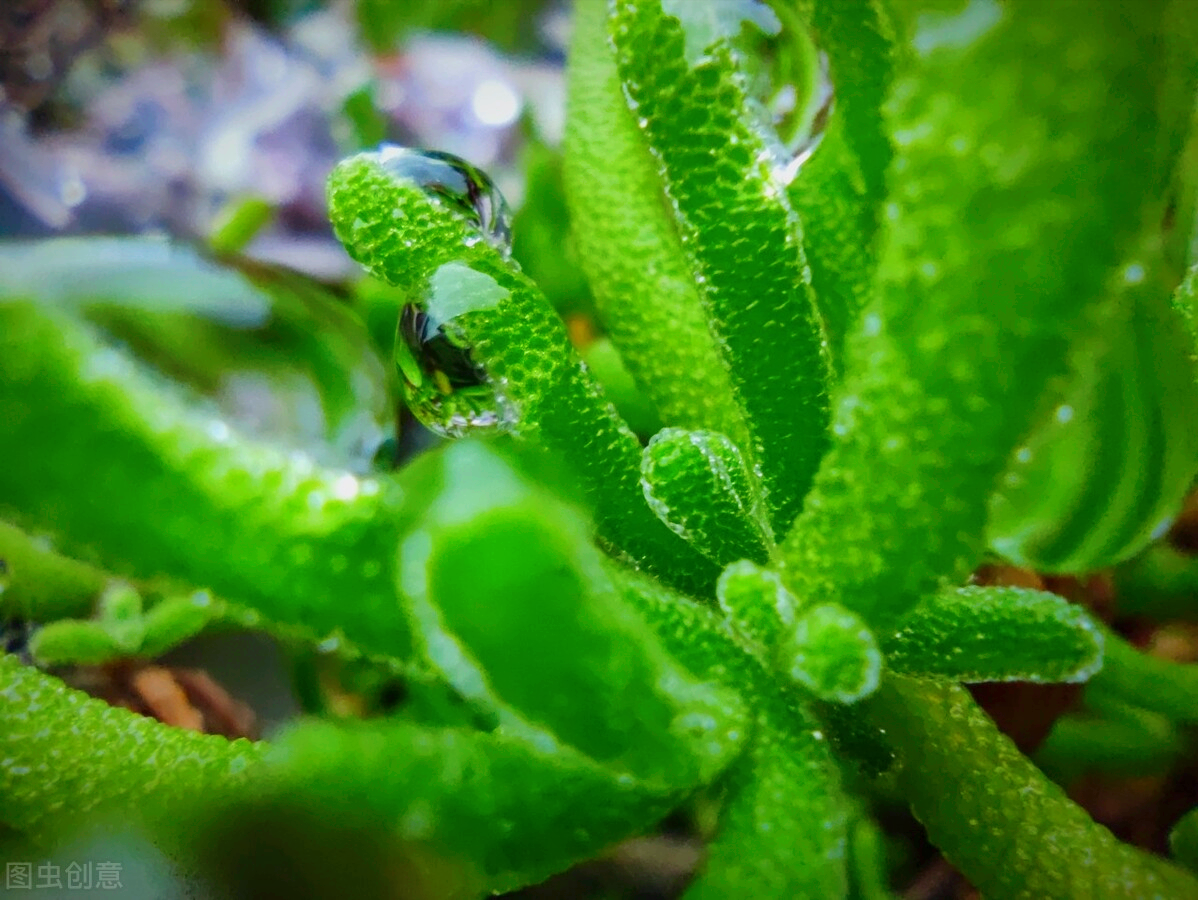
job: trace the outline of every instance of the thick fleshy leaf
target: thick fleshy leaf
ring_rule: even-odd
[[[1185,814],[1174,826],[1170,831],[1169,840],[1170,850],[1179,863],[1186,866],[1193,871],[1198,871],[1198,809],[1194,809]]]
[[[782,634],[793,628],[800,602],[785,587],[778,573],[764,568],[749,560],[741,560],[726,567],[717,582],[717,603],[735,629],[745,640],[762,648],[772,648]]]
[[[1086,681],[1102,666],[1104,641],[1100,629],[1083,609],[1047,592],[1010,587],[967,587],[927,597],[901,618],[895,631],[882,644],[888,668],[900,673],[965,682],[1018,681],[1043,682]]]
[[[574,5],[564,169],[574,234],[603,325],[641,389],[654,401],[666,425],[720,431],[740,443],[746,436],[742,417],[704,316],[691,269],[664,200],[656,166],[622,92],[606,28],[607,0],[580,0]],[[669,353],[662,353],[662,340],[669,336]]]
[[[1066,714],[1057,720],[1047,738],[1034,755],[1035,764],[1058,784],[1069,785],[1087,774],[1098,774],[1123,778],[1164,777],[1185,757],[1185,737],[1181,729],[1165,717],[1123,703],[1103,701],[1099,708]],[[1087,706],[1091,705],[1093,698],[1087,695]]]
[[[598,552],[589,542],[586,520],[525,480],[480,444],[458,443],[444,452],[446,490],[432,501],[420,527],[404,540],[401,551],[402,584],[412,609],[413,625],[433,666],[464,696],[496,720],[503,733],[568,744],[600,763],[627,771],[640,778],[696,786],[714,777],[740,749],[746,730],[744,707],[734,692],[697,683],[664,653],[658,638],[630,611],[601,566]]]
[[[156,380],[75,320],[20,304],[0,304],[0,355],[6,361],[0,381],[0,414],[7,425],[0,439],[0,505],[21,525],[50,532],[61,550],[81,553],[117,575],[142,578],[164,575],[213,590],[259,612],[264,618],[324,634],[339,631],[367,650],[402,658],[409,653],[410,637],[391,575],[401,532],[418,517],[423,496],[436,487],[436,461],[412,469],[405,484],[318,467],[309,456],[243,438],[222,419],[211,417]]]
[[[1109,697],[1162,715],[1175,723],[1198,723],[1198,665],[1177,662],[1152,656],[1134,647],[1121,637],[1108,630],[1105,634],[1106,656],[1104,666],[1087,687],[1087,697]]]
[[[876,264],[876,231],[885,196],[884,178],[892,150],[883,126],[881,109],[894,75],[892,27],[884,4],[869,0],[808,0],[794,5],[816,33],[820,51],[826,54],[834,102],[823,137],[810,159],[803,163],[787,191],[801,222],[814,291],[834,360],[841,365],[845,337],[869,298]],[[786,16],[787,5],[777,4],[779,15]]]
[[[708,558],[722,566],[744,557],[764,564],[773,541],[755,481],[748,471],[739,449],[724,435],[714,432],[667,428],[653,436],[643,453],[641,483],[648,505],[670,529],[693,545]]]
[[[767,127],[748,89],[747,73],[735,45],[742,13],[751,18],[764,7],[753,3],[719,4],[732,12],[708,21],[705,4],[662,3],[657,0],[617,0],[610,25],[621,80],[662,173],[666,193],[676,213],[683,248],[696,274],[699,293],[748,421],[751,459],[763,480],[773,527],[782,529],[792,522],[827,443],[828,409],[827,394],[832,370],[823,326],[815,306],[797,218],[786,194],[790,161]]]
[[[910,36],[885,115],[896,145],[881,245],[877,294],[849,338],[844,381],[834,404],[833,443],[783,553],[795,593],[843,603],[880,627],[946,582],[961,583],[982,555],[986,501],[1014,450],[1044,411],[1045,400],[1102,319],[1110,281],[1155,238],[1167,199],[1164,195],[1187,127],[1195,77],[1185,34],[1175,31],[1169,3],[1102,3],[1079,15],[1067,4],[977,2],[901,7],[900,30]],[[1145,260],[1144,283],[1165,294],[1155,258]],[[1143,66],[1143,59],[1160,57],[1164,45],[1170,65]]]
[[[1143,615],[1160,621],[1176,618],[1192,619],[1198,611],[1198,558],[1179,551],[1166,543],[1160,543],[1118,568],[1115,573],[1116,594],[1120,612],[1129,615]]]
[[[386,371],[368,344],[367,334],[352,312],[324,286],[295,272],[259,264],[217,265],[187,246],[152,237],[92,238],[0,242],[0,268],[8,276],[0,284],[0,302],[33,301],[82,316],[145,365],[193,393],[227,424],[243,433],[300,449],[327,465],[364,472],[392,414],[386,387]]]
[[[1111,347],[1097,360],[1097,371],[1074,376],[1074,386],[1063,394],[1064,400],[1016,453],[989,507],[988,542],[997,553],[1021,566],[1049,572],[1088,572],[1127,560],[1165,532],[1178,512],[1198,470],[1198,432],[1188,425],[1198,405],[1198,371],[1190,360],[1189,340],[1178,317],[1156,286],[1144,286],[1145,266],[1139,259],[1123,269],[1120,289],[1121,322],[1111,330]]]
[[[449,433],[469,433],[476,423],[531,438],[559,455],[575,469],[594,510],[596,525],[603,539],[662,577],[693,589],[715,583],[715,568],[660,523],[644,503],[639,484],[640,443],[603,396],[570,343],[563,324],[539,290],[454,204],[424,190],[411,176],[391,174],[397,150],[389,149],[344,160],[331,175],[329,188],[331,219],[348,251],[377,277],[426,299],[408,308],[437,326],[437,334],[419,349],[428,359],[400,354],[396,362],[420,396],[413,404],[431,419],[448,414]],[[473,396],[491,395],[478,402],[493,408],[473,409],[459,386],[468,381]],[[428,366],[452,366],[453,372],[422,370]],[[403,353],[402,333],[396,351]]]
[[[897,676],[886,677],[880,690],[866,704],[870,716],[886,733],[901,755],[896,783],[938,848],[984,895],[998,897],[1124,898],[1131,897],[1198,897],[1198,880],[1168,862],[1118,841],[1035,767],[974,703],[964,688]]]
[[[37,622],[50,621],[61,617],[87,615],[92,611],[95,600],[108,580],[105,574],[92,566],[62,557],[50,550],[43,541],[38,541],[8,522],[0,521],[0,597],[0,618],[14,617]]]
[[[802,610],[797,614],[793,625],[783,633],[775,654],[778,667],[787,675],[823,700],[841,703],[855,702],[873,692],[878,684],[882,668],[882,656],[872,632],[859,616],[836,604],[821,604]]]
[[[838,769],[821,724],[800,694],[783,685],[751,652],[741,646],[733,628],[713,611],[665,589],[646,578],[614,566],[608,568],[629,601],[661,639],[665,647],[699,679],[735,687],[755,701],[753,729],[747,751],[729,768],[720,828],[709,847],[705,868],[687,895],[692,898],[721,898],[742,893],[762,897],[843,897],[847,891],[846,832],[852,803],[843,792]]]
[[[5,797],[0,809],[0,822],[48,843],[74,829],[90,815],[109,815],[153,826],[165,826],[199,796],[215,799],[243,787],[261,756],[261,747],[244,740],[231,742],[222,737],[176,729],[69,689],[58,679],[22,665],[11,655],[0,657],[0,792]]]
[[[648,784],[601,766],[567,745],[534,742],[509,735],[460,729],[424,727],[401,721],[381,721],[340,726],[318,722],[306,723],[281,736],[270,759],[275,765],[259,785],[261,796],[255,800],[283,817],[310,816],[344,830],[359,828],[370,834],[384,828],[453,872],[453,878],[474,888],[463,896],[477,896],[480,891],[500,892],[537,882],[579,860],[595,855],[616,841],[651,829],[684,795],[688,785]],[[232,822],[246,814],[233,808]]]

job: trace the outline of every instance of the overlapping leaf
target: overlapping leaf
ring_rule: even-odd
[[[845,379],[835,402],[834,442],[784,552],[796,592],[841,601],[879,626],[948,579],[960,582],[981,556],[985,501],[1011,453],[1044,408],[1046,393],[1071,364],[1071,354],[1094,329],[1109,280],[1161,218],[1165,191],[1188,121],[1195,74],[1173,32],[1167,4],[1104,4],[1082,17],[1057,4],[976,2],[902,14],[914,50],[904,58],[885,116],[896,145],[879,267],[878,294],[849,340]],[[1161,43],[1178,49],[1179,66],[1144,67]],[[1160,286],[1158,274],[1146,263],[1145,283]]]
[[[374,156],[363,155],[341,163],[330,178],[331,215],[339,235],[354,256],[380,278],[417,294],[437,272],[457,272],[460,290],[447,300],[454,305],[453,323],[488,379],[512,406],[512,429],[556,452],[575,469],[594,510],[596,525],[602,537],[660,576],[692,589],[714,583],[715,568],[659,522],[644,503],[639,483],[640,449],[635,437],[610,406],[572,348],[563,325],[536,286],[478,234],[476,226],[407,179],[393,177]]]
[[[641,387],[655,403],[666,424],[679,427],[714,429],[740,441],[745,437],[743,421],[705,319],[689,265],[663,197],[655,165],[628,109],[607,37],[605,0],[582,0],[574,6],[564,171],[575,236],[603,324]],[[661,342],[668,338],[670,353],[661,353]]]

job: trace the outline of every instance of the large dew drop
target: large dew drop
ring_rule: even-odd
[[[471,317],[482,318],[488,310],[494,310],[509,294],[492,278],[455,261],[442,266],[432,273],[421,301],[405,305],[399,317],[394,355],[408,407],[425,426],[444,437],[456,437],[509,429],[517,421],[514,408],[504,395],[501,385],[495,383],[475,356],[466,328],[480,324]]]
[[[511,253],[511,214],[505,199],[487,174],[458,157],[444,152],[420,150],[385,144],[379,147],[376,156],[378,163],[393,176],[415,182],[429,195],[445,203],[469,218],[489,244],[506,257]]]

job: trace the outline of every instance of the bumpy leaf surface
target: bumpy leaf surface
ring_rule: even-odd
[[[868,703],[872,717],[902,749],[898,783],[930,837],[950,861],[961,868],[984,895],[1005,898],[1083,897],[1108,899],[1133,897],[1198,898],[1198,881],[1181,869],[1121,842],[1067,799],[1062,789],[1048,780],[978,708],[963,688],[891,676]]]
[[[903,57],[885,117],[896,146],[881,244],[877,295],[850,336],[845,377],[834,404],[833,443],[784,551],[796,594],[840,601],[880,625],[939,587],[943,579],[961,582],[980,557],[986,500],[1011,453],[1042,411],[1047,389],[1067,371],[1078,336],[1091,332],[1110,278],[1140,245],[1141,229],[1160,223],[1164,193],[1188,121],[1194,81],[1193,66],[1144,66],[1162,44],[1181,50],[1183,38],[1174,36],[1167,3],[1107,3],[1085,8],[1035,2],[1003,4],[981,1],[901,10],[913,50]]]
[[[1084,610],[1051,593],[1009,587],[968,587],[927,597],[900,619],[897,630],[882,643],[888,667],[896,672],[966,682],[1005,681],[1055,682],[1087,680],[1103,663],[1103,641],[1101,631]]]
[[[743,69],[727,32],[698,33],[701,5],[670,7],[688,20],[686,24],[665,11],[657,0],[616,2],[610,26],[621,80],[662,172],[666,192],[677,215],[683,247],[697,273],[698,288],[748,420],[754,466],[760,467],[773,526],[784,529],[793,519],[827,442],[828,401],[831,364],[823,326],[815,308],[797,217],[785,194],[784,160],[777,159],[776,135],[771,139],[752,104]]]
[[[457,299],[468,311],[459,317],[461,330],[475,360],[515,407],[515,429],[558,453],[575,469],[594,508],[596,525],[604,539],[662,577],[692,588],[713,584],[717,574],[713,566],[660,523],[644,503],[639,483],[640,448],[637,440],[606,400],[571,346],[564,327],[535,284],[482,239],[463,218],[410,182],[392,176],[368,153],[342,162],[329,179],[331,216],[339,236],[354,257],[380,279],[415,292],[442,267],[457,266],[494,287],[493,297],[485,305],[466,295]]]
[[[706,323],[691,269],[664,199],[656,167],[623,96],[606,28],[607,0],[580,0],[574,7],[568,86],[569,90],[564,172],[576,240],[603,324],[638,383],[657,406],[666,424],[686,428],[706,428],[724,433],[741,443],[746,435],[741,413],[732,396],[731,384]],[[662,352],[662,341],[669,337],[669,352]]]

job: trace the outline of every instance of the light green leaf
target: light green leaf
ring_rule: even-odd
[[[902,28],[915,37],[903,58],[885,115],[896,145],[881,245],[877,295],[849,338],[844,379],[834,404],[833,444],[782,552],[795,593],[842,603],[882,628],[918,600],[948,583],[961,583],[982,557],[986,502],[1010,455],[1043,413],[1050,388],[1071,369],[1071,355],[1102,320],[1108,284],[1162,220],[1165,192],[1188,122],[1196,74],[1187,56],[1184,66],[1143,66],[1168,45],[1183,59],[1184,39],[1171,33],[1166,3],[1101,3],[1080,16],[1067,4],[974,2],[902,9]],[[1160,274],[1146,262],[1145,282],[1164,294]]]
[[[964,688],[890,675],[865,707],[873,721],[885,731],[901,755],[897,783],[936,846],[985,896],[1019,898],[1083,898],[1099,900],[1133,897],[1198,898],[1198,879],[1163,860],[1118,841],[1036,768],[974,703]]]
[[[759,108],[748,93],[746,71],[727,36],[706,35],[703,57],[693,62],[687,57],[687,26],[663,10],[659,1],[617,0],[610,24],[621,80],[662,173],[665,189],[677,217],[683,248],[696,274],[699,292],[749,425],[752,466],[762,474],[773,527],[784,528],[793,520],[827,443],[827,392],[832,370],[823,326],[815,308],[796,215],[786,196],[789,160],[775,135],[766,130]]]
[[[1146,285],[1144,260],[1135,258],[1122,270],[1118,292],[1121,315],[1110,327],[1110,347],[1096,360],[1097,371],[1076,373],[1063,401],[1014,454],[1011,464],[989,506],[988,541],[995,552],[1021,566],[1047,572],[1087,572],[1122,562],[1162,535],[1177,514],[1198,470],[1198,433],[1188,423],[1198,405],[1198,371],[1190,360],[1189,343],[1176,314],[1167,304],[1159,285]]]
[[[1162,715],[1175,723],[1198,723],[1198,665],[1176,662],[1152,656],[1136,648],[1111,630],[1105,630],[1105,664],[1087,687],[1087,698],[1109,697]]]
[[[1014,681],[1047,682],[1088,680],[1102,666],[1104,640],[1099,628],[1083,609],[1052,593],[1009,587],[965,587],[927,597],[900,619],[897,630],[882,642],[888,668],[900,673],[966,682]]]
[[[717,600],[721,610],[744,639],[762,648],[772,648],[782,634],[793,628],[800,603],[785,587],[780,576],[776,572],[761,567],[749,560],[741,560],[726,567],[717,582]]]
[[[460,442],[444,453],[447,491],[432,501],[422,527],[405,539],[401,551],[402,583],[413,612],[413,625],[433,666],[465,697],[494,717],[503,733],[568,744],[598,762],[645,779],[694,786],[711,779],[739,752],[746,732],[744,707],[734,692],[703,685],[688,676],[661,648],[658,638],[626,608],[588,539],[586,520],[525,480],[479,445]]]
[[[48,624],[36,631],[29,640],[29,652],[38,665],[49,666],[73,664],[88,665],[97,665],[113,661],[129,654],[128,649],[120,645],[103,625],[92,621],[70,620],[60,620]]]
[[[701,680],[736,687],[755,703],[755,721],[748,749],[729,769],[720,827],[709,849],[705,868],[688,898],[722,898],[742,893],[764,897],[842,897],[847,892],[846,833],[851,805],[841,786],[839,772],[820,723],[802,696],[779,683],[774,673],[741,644],[731,626],[710,609],[686,599],[637,574],[609,565],[609,570],[630,603],[659,636],[667,650]]]
[[[767,558],[772,539],[756,483],[748,471],[739,449],[724,435],[714,432],[667,428],[655,435],[642,453],[641,484],[647,503],[662,522],[714,562],[723,566],[737,559],[748,558],[763,564]]]
[[[681,799],[680,786],[650,785],[605,768],[568,746],[536,743],[509,735],[448,728],[428,728],[401,721],[382,721],[341,726],[312,721],[281,735],[271,757],[275,765],[263,782],[261,803],[314,816],[343,828],[390,829],[399,839],[414,842],[432,857],[462,870],[455,877],[495,893],[535,883],[579,860],[594,855],[621,839],[649,829]]]
[[[205,414],[70,318],[15,303],[0,305],[0,354],[6,362],[0,382],[0,414],[7,425],[0,439],[0,507],[26,528],[49,529],[63,552],[82,552],[117,575],[146,578],[165,573],[251,607],[269,621],[299,625],[319,634],[341,629],[365,649],[402,658],[408,654],[410,638],[391,577],[400,532],[419,516],[423,496],[436,486],[436,461],[412,469],[405,485],[318,467],[309,456],[243,438],[222,420]]]
[[[214,800],[244,787],[251,772],[256,772],[262,748],[245,740],[234,741],[173,728],[69,689],[56,678],[20,665],[13,656],[0,656],[0,793],[6,798],[0,808],[0,822],[47,843],[75,829],[91,815],[110,815],[149,825],[151,836],[174,820],[199,796]]]
[[[465,281],[489,286],[481,291],[469,287],[469,296],[437,293],[411,308],[447,336],[448,346],[436,351],[451,354],[454,368],[480,366],[484,377],[471,374],[471,394],[491,394],[491,408],[463,414],[457,405],[470,402],[444,372],[428,371],[429,385],[410,377],[417,411],[424,405],[425,422],[453,413],[447,433],[468,433],[472,422],[486,422],[488,430],[510,429],[556,453],[575,470],[594,511],[596,527],[603,538],[658,575],[693,589],[714,583],[716,570],[657,520],[645,504],[639,486],[640,444],[603,396],[570,344],[564,326],[537,287],[488,240],[481,239],[478,223],[434,193],[426,193],[410,175],[393,175],[395,151],[362,154],[340,163],[329,178],[330,213],[336,232],[351,254],[377,277],[420,296],[436,282],[438,271],[449,268],[471,272]],[[404,351],[402,331],[396,347],[401,365],[418,366],[440,361],[430,348],[428,360],[419,361]]]
[[[743,419],[704,316],[691,269],[666,204],[654,161],[624,98],[606,28],[607,0],[580,0],[575,4],[568,81],[568,113],[565,140],[564,176],[576,240],[604,327],[642,390],[656,404],[665,425],[720,431],[742,445],[747,437]],[[661,352],[663,338],[669,335],[669,353]]]
[[[821,49],[827,56],[834,101],[826,129],[811,157],[802,164],[787,193],[802,225],[813,288],[834,360],[842,367],[845,338],[870,296],[877,261],[876,234],[885,195],[884,175],[893,151],[883,125],[882,108],[893,78],[893,35],[885,4],[869,0],[807,0],[794,6],[815,32]],[[780,13],[787,14],[789,4],[778,4]]]
[[[777,665],[784,673],[823,700],[842,703],[854,702],[872,693],[878,685],[882,667],[882,657],[875,639],[868,627],[857,615],[835,604],[821,604],[799,612],[792,627],[784,633],[776,651]]]

